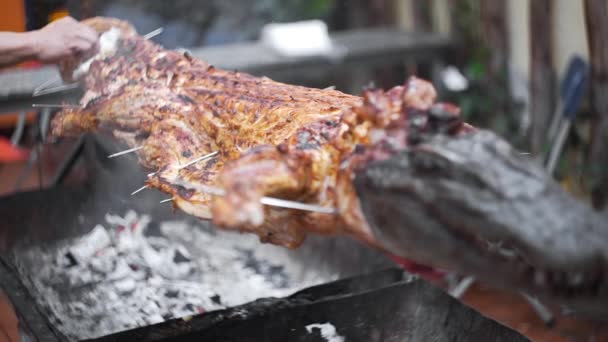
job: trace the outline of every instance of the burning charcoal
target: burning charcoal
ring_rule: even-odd
[[[175,249],[175,251],[173,261],[176,263],[190,262],[192,260],[191,259],[188,255],[187,251],[183,248],[179,248],[179,247]]]
[[[287,252],[272,246],[259,246],[258,238],[211,230],[182,221],[161,222],[157,224],[157,234],[147,234],[151,224],[147,216],[133,213],[126,218],[107,214],[109,243],[101,252],[94,252],[84,264],[71,255],[71,246],[48,252],[38,251],[31,256],[35,265],[45,265],[33,277],[46,303],[52,303],[50,310],[63,321],[59,329],[73,340],[90,339],[127,329],[141,327],[176,317],[183,317],[234,306],[262,297],[282,297],[307,286],[314,285],[319,279],[315,277],[307,278],[293,286],[283,287],[285,281],[291,278],[290,268],[276,264],[277,251],[282,254]],[[66,284],[76,289],[66,299]],[[75,246],[82,244],[82,239],[76,239],[70,242]],[[124,228],[119,232],[119,225]]]
[[[310,324],[305,327],[308,333],[312,334],[314,330],[319,331],[320,335],[328,342],[345,342],[345,337],[338,335],[337,331],[334,325],[330,323],[323,323],[321,324]]]
[[[162,233],[160,229],[160,225],[156,222],[151,222],[153,221],[149,222],[145,230],[145,235],[148,237],[162,237]]]
[[[67,252],[64,256],[64,257],[59,260],[60,265],[66,268],[72,267],[77,265],[78,263],[75,257],[74,256],[71,252]]]
[[[184,310],[190,313],[196,313],[197,311],[194,305],[190,303],[188,303],[183,306],[183,310]]]
[[[101,274],[107,274],[111,272],[115,269],[115,264],[114,260],[110,260],[103,258],[97,258],[90,260],[89,265],[91,271]]]
[[[85,263],[98,252],[111,244],[111,239],[105,228],[98,224],[89,234],[81,238],[79,242],[75,244],[70,248],[70,252],[77,262]]]
[[[119,293],[123,293],[124,294],[132,292],[135,289],[136,285],[135,281],[132,279],[126,278],[128,279],[121,280],[114,283],[114,285]]]
[[[215,295],[209,298],[212,300],[213,304],[214,303],[218,305],[219,305],[223,304],[221,302],[221,296],[216,294],[217,295]]]
[[[179,294],[179,291],[171,290],[169,290],[165,292],[165,296],[168,298],[177,298]]]

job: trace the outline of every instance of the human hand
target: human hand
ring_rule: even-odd
[[[44,63],[56,63],[63,59],[80,54],[89,50],[95,46],[98,39],[98,33],[90,27],[77,21],[69,16],[51,23],[39,30],[31,32],[32,44],[35,49],[37,59]]]

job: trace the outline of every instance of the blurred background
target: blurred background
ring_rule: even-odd
[[[355,94],[370,86],[388,88],[402,83],[413,74],[433,81],[442,100],[459,104],[465,120],[475,126],[495,131],[523,152],[544,163],[556,142],[558,118],[565,117],[573,123],[564,136],[564,147],[557,160],[554,175],[568,191],[598,210],[606,210],[608,187],[608,0],[228,0],[91,0],[39,1],[2,0],[0,7],[0,31],[36,30],[57,19],[69,15],[79,19],[97,16],[108,16],[129,20],[142,34],[163,26],[164,32],[153,40],[170,49],[185,48],[221,67],[273,78],[279,81],[321,88],[333,86],[342,91]],[[7,138],[15,137],[19,122],[23,123],[19,139],[11,143],[36,151],[35,162],[0,165],[0,195],[49,185],[73,143],[42,144],[44,117],[41,112],[31,112],[31,92],[11,93],[17,82],[31,83],[20,88],[32,89],[45,79],[33,81],[20,73],[47,68],[31,62],[3,72],[12,74],[0,86],[8,88],[0,97],[0,133]],[[317,19],[326,24],[336,52],[330,56],[281,56],[259,41],[266,24]],[[521,331],[533,331],[539,322],[523,303],[517,310],[514,298],[503,298],[504,308],[485,308]],[[487,294],[480,290],[467,298],[483,308]],[[577,87],[568,70],[582,71],[582,86]],[[558,338],[540,329],[535,336],[553,342]],[[581,100],[570,99],[569,85]],[[78,164],[70,177],[79,179]],[[38,162],[37,172],[27,171]]]
[[[282,69],[271,63],[264,68],[247,68],[247,61],[255,65],[258,56],[236,56],[227,49],[217,55],[231,67],[231,59],[238,59],[236,64],[255,74],[266,75],[281,81],[318,87],[335,86],[340,90],[357,94],[363,86],[372,85],[387,88],[403,82],[410,74],[433,80],[443,99],[457,103],[467,121],[477,126],[494,130],[525,152],[530,152],[541,160],[550,148],[551,138],[547,133],[553,116],[560,111],[560,87],[571,59],[578,56],[593,66],[590,81],[585,83],[583,102],[576,107],[577,116],[566,140],[564,152],[557,165],[556,176],[571,191],[600,209],[606,208],[606,126],[608,105],[600,94],[607,85],[606,1],[600,0],[431,0],[267,0],[247,1],[241,0],[175,1],[149,0],[72,1],[68,0],[38,1],[4,0],[1,5],[0,30],[20,31],[37,29],[62,16],[70,15],[80,19],[100,15],[130,20],[142,34],[164,26],[164,33],[154,39],[168,48],[203,48],[240,45],[258,41],[263,26],[269,23],[319,19],[326,23],[331,33],[360,32],[346,37],[355,58],[350,60],[335,60],[328,66],[309,70],[296,63]],[[409,33],[403,36],[393,34],[365,36],[365,32],[380,28]],[[5,135],[11,133],[10,121],[4,116]]]

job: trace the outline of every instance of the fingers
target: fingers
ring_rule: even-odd
[[[73,37],[77,37],[83,40],[87,41],[91,43],[95,43],[98,38],[98,33],[92,28],[85,24],[80,23],[71,17],[65,17],[50,24],[49,27],[53,26],[53,27],[57,32],[67,34]]]
[[[88,26],[87,25],[78,23],[78,30],[76,31],[76,35],[77,37],[86,41],[92,44],[92,45],[96,43],[98,39],[98,34],[95,30]]]
[[[70,43],[70,53],[73,55],[77,55],[77,54],[91,50],[95,45],[95,44],[94,40],[93,42],[80,38],[74,38]]]

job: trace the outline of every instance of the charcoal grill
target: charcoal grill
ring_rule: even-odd
[[[39,341],[89,340],[102,341],[179,341],[202,340],[225,341],[340,341],[467,340],[526,340],[520,335],[464,306],[428,283],[411,277],[401,270],[390,268],[393,264],[386,257],[347,238],[312,237],[298,250],[290,251],[256,243],[261,248],[270,248],[273,252],[265,252],[267,257],[285,268],[297,268],[291,275],[286,292],[292,291],[296,294],[259,299],[222,309],[181,317],[172,317],[157,323],[124,329],[109,329],[94,336],[87,336],[81,332],[68,331],[33,280],[43,258],[30,258],[37,253],[48,253],[70,245],[74,240],[86,235],[110,213],[122,215],[128,210],[149,215],[152,221],[175,220],[190,222],[195,229],[213,229],[173,211],[170,206],[158,204],[163,195],[154,191],[146,191],[135,199],[129,194],[141,185],[146,176],[133,157],[106,159],[107,155],[122,148],[89,136],[81,140],[64,166],[55,186],[44,190],[14,195],[0,200],[0,213],[5,219],[2,224],[2,248],[0,284],[15,306],[25,333]],[[81,184],[61,184],[77,158],[83,158],[88,180]],[[318,327],[335,328],[335,336],[323,335]],[[251,239],[251,236],[235,235],[231,239]],[[75,289],[67,287],[66,292],[77,293]]]

